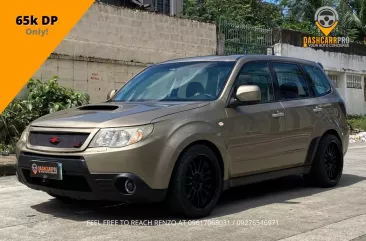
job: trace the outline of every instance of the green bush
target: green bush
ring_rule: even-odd
[[[29,123],[38,118],[44,115],[61,110],[78,106],[89,103],[89,96],[85,93],[76,92],[70,89],[60,86],[57,82],[58,77],[55,77],[44,83],[37,79],[36,80],[32,79],[27,83],[28,94],[27,99],[23,100],[15,99],[10,103],[0,116],[0,151],[8,151],[12,152],[15,144],[19,139],[22,132]]]
[[[364,115],[348,115],[347,117],[347,121],[350,126],[351,126],[352,130],[358,129],[358,130],[362,131],[366,131],[366,116]]]

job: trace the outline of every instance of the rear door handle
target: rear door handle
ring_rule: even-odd
[[[272,116],[273,118],[277,118],[284,117],[284,113],[282,112],[276,111],[278,112],[273,113]]]
[[[317,113],[318,112],[322,112],[322,108],[317,106],[313,109],[314,110],[312,111]]]

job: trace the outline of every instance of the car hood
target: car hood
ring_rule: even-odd
[[[46,115],[32,122],[31,126],[37,127],[72,128],[100,128],[111,127],[130,126],[141,125],[150,123],[155,119],[164,116],[205,106],[209,104],[209,102],[142,102],[138,103],[120,102],[110,102],[106,103],[85,105],[80,107],[61,111]]]

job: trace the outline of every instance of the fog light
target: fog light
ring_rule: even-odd
[[[125,189],[128,194],[133,194],[135,192],[136,188],[136,186],[133,180],[127,179],[125,182]]]

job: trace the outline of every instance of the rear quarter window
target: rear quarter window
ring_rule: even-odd
[[[319,96],[323,96],[331,92],[331,87],[327,78],[323,72],[317,67],[304,65],[302,66],[306,73],[310,76],[312,83],[313,88],[315,93],[317,97]]]

